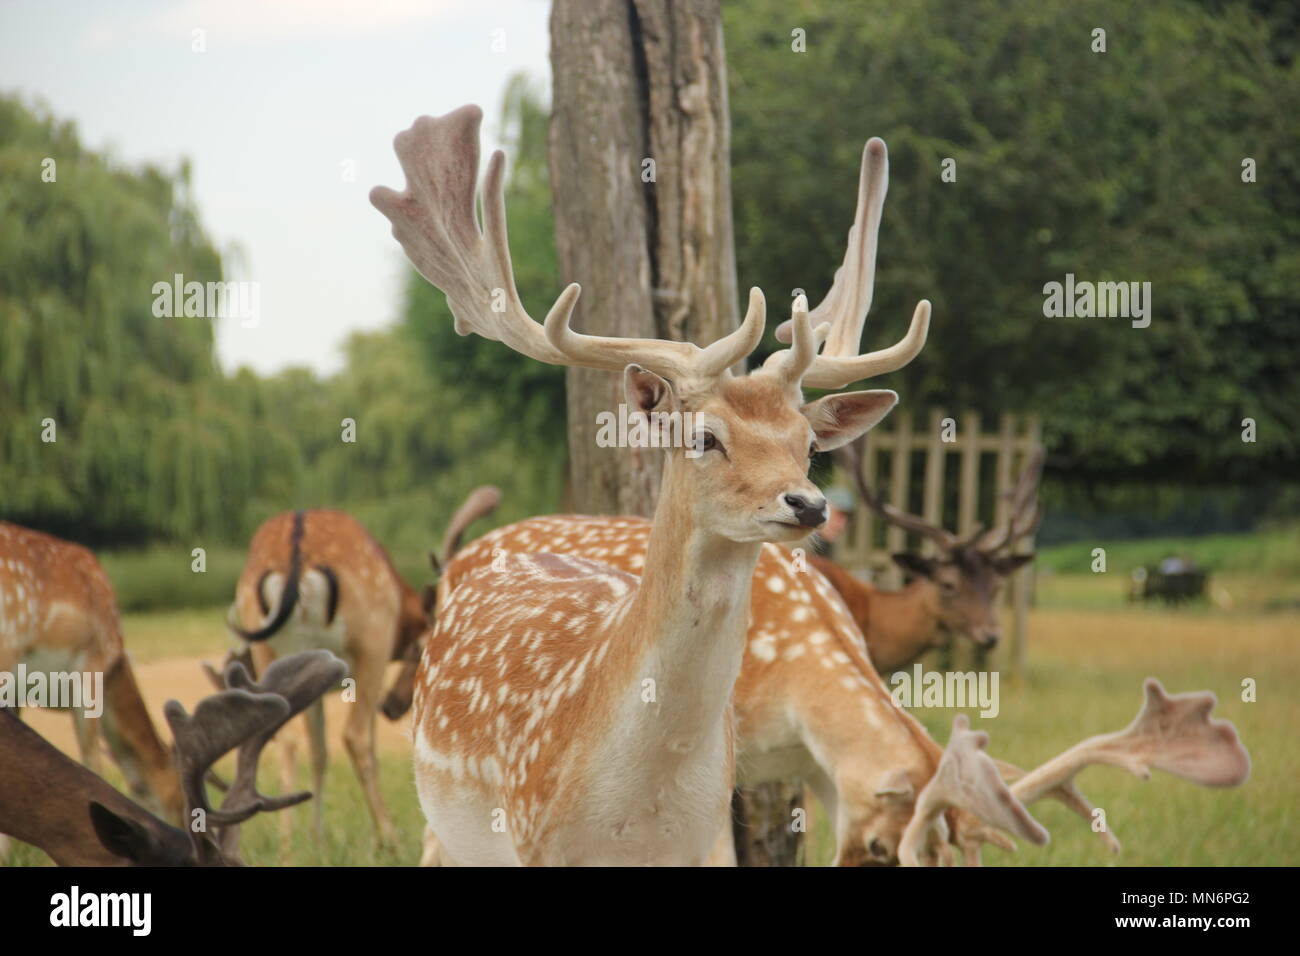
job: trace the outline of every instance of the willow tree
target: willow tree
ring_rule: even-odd
[[[154,285],[181,273],[187,281],[221,281],[222,261],[200,225],[190,193],[187,169],[125,168],[82,146],[73,127],[11,98],[0,98],[0,217],[5,223],[0,249],[0,517],[96,543],[206,537],[230,540],[241,524],[248,499],[269,475],[293,471],[293,444],[248,416],[247,395],[220,374],[215,361],[211,318],[158,315]]]
[[[730,129],[721,13],[717,0],[555,0],[551,24],[553,91],[549,152],[559,263],[564,278],[584,285],[574,321],[576,328],[607,335],[711,342],[735,328],[739,320],[730,187]],[[589,514],[652,514],[662,468],[660,450],[600,448],[595,442],[597,415],[617,408],[623,400],[621,379],[598,370],[566,370],[570,508]],[[789,825],[797,795],[787,787],[764,787],[757,793],[737,796],[737,850],[741,862],[793,863],[798,838]]]

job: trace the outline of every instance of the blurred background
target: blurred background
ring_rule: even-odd
[[[487,141],[508,150],[507,208],[517,283],[531,313],[541,315],[560,289],[547,161],[550,84],[546,2],[142,2],[115,4],[6,2],[0,15],[0,518],[91,544],[103,558],[146,656],[210,649],[213,628],[179,612],[228,604],[249,535],[263,519],[289,508],[336,506],[361,518],[414,585],[429,578],[424,555],[468,490],[489,481],[504,491],[499,521],[563,509],[566,499],[565,374],[477,338],[456,338],[443,297],[410,269],[365,193],[375,183],[402,184],[390,138],[416,115],[482,103]],[[1131,570],[1177,553],[1214,572],[1228,598],[1186,609],[1192,629],[1176,635],[1165,611],[1138,618],[1128,634],[1152,636],[1153,662],[1188,640],[1223,649],[1227,630],[1259,627],[1248,668],[1292,648],[1300,599],[1300,6],[1286,0],[1040,0],[736,1],[724,3],[738,286],[762,286],[777,317],[795,288],[819,301],[842,254],[864,139],[878,134],[890,145],[891,180],[866,347],[895,341],[919,297],[935,304],[931,338],[920,360],[872,385],[896,389],[919,417],[925,409],[1038,416],[1047,453],[1038,567],[1054,582],[1039,589],[1042,691],[1077,670],[1075,610],[1122,608]],[[1043,285],[1069,273],[1082,280],[1151,282],[1152,324],[1143,330],[1120,318],[1045,318]],[[261,321],[154,316],[152,285],[177,273],[198,281],[233,279],[260,283]],[[1109,549],[1108,577],[1089,571],[1094,547]],[[189,552],[205,547],[208,573],[190,573]],[[342,419],[356,420],[358,441],[340,442]],[[43,419],[57,422],[57,442],[41,442]],[[806,30],[806,51],[792,53],[792,29]],[[1106,52],[1092,51],[1095,28],[1106,29]],[[955,159],[956,181],[940,178],[944,159]]]

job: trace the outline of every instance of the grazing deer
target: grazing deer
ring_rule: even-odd
[[[838,565],[812,554],[808,561],[833,583],[848,605],[865,638],[877,670],[885,674],[905,666],[928,650],[941,644],[944,633],[966,636],[978,646],[991,649],[999,642],[1000,630],[997,602],[1007,578],[1033,559],[1033,554],[1007,554],[1016,542],[1034,533],[1044,513],[1036,495],[1043,463],[1041,450],[1033,456],[1010,493],[1011,504],[1006,524],[986,531],[979,529],[964,539],[885,502],[872,489],[853,450],[845,447],[836,454],[841,465],[853,476],[863,502],[884,519],[905,530],[916,532],[933,543],[938,553],[932,558],[909,553],[892,554],[893,561],[913,577],[901,591],[883,591],[863,582]]]
[[[451,519],[438,550],[429,554],[430,560],[435,575],[440,575],[460,546],[464,534],[473,523],[494,511],[500,501],[500,491],[492,486],[479,486],[472,491]],[[414,684],[422,649],[422,642],[412,642],[408,647],[398,676],[386,695],[380,710],[390,721],[397,721],[409,708],[414,691]],[[434,621],[436,590],[435,586],[426,586],[423,598],[423,604],[429,620]]]
[[[221,866],[238,864],[237,846],[226,838],[228,831],[257,813],[283,808],[311,797],[308,793],[268,799],[257,793],[254,784],[260,748],[279,725],[342,678],[343,664],[324,651],[302,653],[276,663],[257,685],[236,664],[227,675],[233,688],[201,700],[191,716],[177,701],[169,701],[164,711],[175,735],[177,771],[184,784],[186,819],[194,824],[188,832],[165,822],[111,787],[102,778],[67,757],[5,709],[0,712],[0,821],[0,829],[45,851],[59,866]],[[203,783],[212,765],[236,746],[240,749],[237,776],[220,809],[210,807]],[[209,824],[218,830],[216,842],[206,832]]]
[[[1030,840],[1036,832],[998,810],[1007,803],[992,779],[967,764],[975,757],[967,743],[952,759],[893,698],[873,666],[853,613],[829,580],[780,545],[764,545],[753,576],[747,648],[734,696],[739,740],[737,775],[743,784],[806,779],[826,809],[836,831],[836,865],[897,864],[904,833],[917,813],[919,795],[931,784],[946,758],[958,768],[955,778],[979,784],[942,805],[966,812],[951,813],[945,825],[924,830],[932,844],[924,855],[916,844],[912,852],[931,862],[946,857],[948,845],[957,845],[969,861],[977,862],[980,842],[1011,848],[994,830],[1002,829]],[[447,569],[452,577],[468,576],[511,554],[541,547],[568,558],[604,561],[634,575],[644,567],[651,526],[646,519],[548,515],[490,531],[457,554]],[[1064,777],[1047,787],[1012,786],[1026,804],[1050,795],[1089,821],[1094,806]],[[426,840],[425,862],[439,860],[437,840]],[[1116,853],[1119,843],[1108,830],[1098,836]],[[1003,763],[1000,767],[1009,779],[1024,772]],[[926,801],[937,800],[938,787]]]
[[[261,674],[278,655],[306,648],[325,648],[344,658],[355,684],[355,700],[343,728],[343,740],[357,774],[381,842],[393,846],[397,837],[379,790],[374,724],[387,663],[404,658],[409,647],[416,646],[428,623],[420,596],[399,576],[386,552],[353,517],[336,510],[310,510],[281,514],[266,521],[254,535],[228,620],[231,631],[249,643],[256,671]],[[322,829],[321,800],[327,761],[323,705],[318,700],[306,713],[312,765],[316,828]],[[294,762],[292,741],[284,735],[281,768],[286,787],[292,786]]]
[[[463,864],[695,864],[704,861],[727,818],[734,769],[730,697],[744,653],[751,578],[764,541],[795,541],[826,521],[826,501],[807,476],[810,455],[852,441],[882,418],[898,399],[888,390],[830,395],[804,405],[800,384],[832,389],[901,367],[921,350],[928,327],[929,303],[918,305],[907,338],[887,350],[858,356],[884,185],[885,144],[871,139],[864,151],[858,214],[843,264],[812,325],[803,296],[796,300],[789,347],[743,378],[729,371],[759,344],[765,323],[763,294],[754,288],[740,328],[704,349],[685,342],[610,338],[576,333],[569,325],[580,287],[569,285],[540,325],[525,312],[515,290],[506,235],[500,151],[487,166],[482,232],[475,213],[480,109],[467,106],[439,119],[421,117],[394,142],[408,185],[402,194],[379,186],[370,195],[418,271],[446,294],[459,332],[472,331],[546,363],[622,371],[627,401],[635,413],[673,417],[689,411],[700,423],[686,448],[670,447],[640,578],[605,563],[548,553],[516,555],[461,575],[453,567],[438,585],[438,618],[424,648],[413,703],[417,789],[428,823],[448,859]]]
[[[160,737],[144,704],[124,645],[118,609],[112,585],[95,556],[85,547],[6,522],[0,522],[0,673],[12,673],[20,662],[33,672],[104,673],[104,706],[102,718],[91,718],[74,709],[73,714],[80,756],[90,771],[98,771],[98,738],[101,731],[133,794],[178,823],[183,809],[183,796],[169,750]]]

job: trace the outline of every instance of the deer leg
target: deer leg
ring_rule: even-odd
[[[729,814],[728,819],[720,831],[715,843],[701,863],[702,866],[711,867],[734,867],[738,865],[736,857],[734,835]]]
[[[353,661],[353,676],[356,682],[356,699],[347,716],[343,734],[344,742],[361,784],[374,822],[378,829],[381,843],[391,847],[396,845],[396,832],[386,811],[378,785],[378,770],[375,749],[375,723],[379,699],[382,692],[385,665],[389,657],[388,648],[383,646],[384,654],[356,655]]]
[[[296,742],[291,726],[287,725],[276,734],[273,742],[277,755],[282,793],[288,793],[295,790]],[[276,659],[276,651],[266,642],[253,642],[247,646],[256,675],[263,675]],[[280,859],[287,862],[291,855],[291,844],[293,832],[293,813],[280,813],[279,817],[280,833]]]
[[[323,701],[318,699],[303,713],[307,727],[312,768],[314,826],[317,838],[322,839],[324,834],[323,817],[323,798],[325,774],[328,764],[328,752]]]
[[[80,709],[73,709],[72,715],[78,746],[82,764],[93,773],[100,775],[99,734],[100,727],[98,719],[88,718]]]

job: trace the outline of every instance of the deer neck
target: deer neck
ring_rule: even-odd
[[[657,720],[642,722],[677,748],[712,727],[720,727],[739,673],[745,645],[751,582],[761,548],[761,542],[737,543],[701,528],[694,517],[699,502],[685,472],[689,466],[674,455],[666,466],[638,590],[629,609],[627,618],[639,632],[644,674],[656,682]]]
[[[876,592],[868,627],[864,628],[868,638],[874,665],[883,674],[906,665],[935,644],[939,626],[939,618],[936,588],[931,582],[917,578],[900,590],[891,592],[881,591]]]
[[[184,807],[180,783],[171,754],[160,738],[145,706],[128,659],[123,653],[109,669],[105,683],[104,729],[106,741],[131,788],[141,800],[156,803],[163,814],[174,822],[180,822]]]

